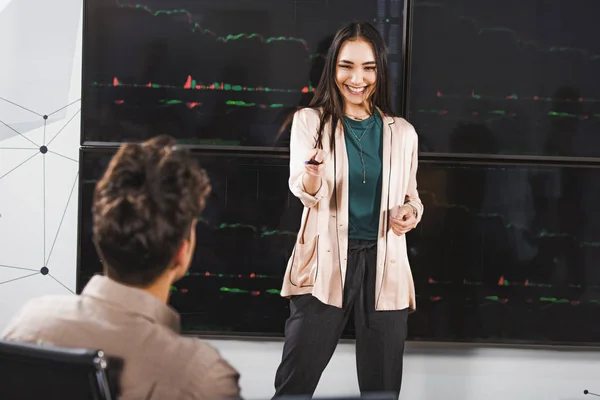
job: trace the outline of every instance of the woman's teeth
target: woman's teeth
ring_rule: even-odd
[[[360,94],[364,93],[364,92],[367,86],[358,88],[347,85],[346,86],[351,93],[354,94]]]

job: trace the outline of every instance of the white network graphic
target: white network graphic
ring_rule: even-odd
[[[80,102],[80,98],[58,109],[45,114],[39,113],[0,96],[0,101],[8,103],[15,107],[35,115],[43,120],[43,137],[41,143],[37,143],[28,137],[0,119],[0,124],[4,126],[28,142],[31,146],[25,147],[3,147],[0,140],[0,153],[7,150],[16,151],[35,151],[35,153],[7,171],[0,173],[0,181],[16,171],[37,157],[43,157],[41,172],[42,176],[43,204],[43,265],[38,270],[18,265],[7,265],[2,262],[2,252],[0,252],[0,269],[9,269],[22,271],[26,275],[6,280],[0,280],[1,285],[35,276],[40,274],[51,278],[73,294],[73,291],[51,273],[48,267],[57,240],[59,236],[68,207],[72,199],[79,175],[78,171],[75,177],[59,223],[49,250],[46,239],[46,221],[47,217],[46,200],[47,189],[46,174],[46,154],[52,154],[74,163],[78,165],[79,161],[58,152],[52,150],[52,143],[80,112],[80,108],[57,130],[47,128],[47,122],[49,117]],[[2,217],[0,213],[0,223],[2,223]],[[23,227],[15,227],[15,229],[23,229]]]

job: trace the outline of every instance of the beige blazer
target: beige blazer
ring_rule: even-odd
[[[289,185],[291,192],[301,200],[304,206],[298,238],[285,272],[281,295],[287,297],[294,295],[311,294],[323,303],[342,308],[343,290],[347,267],[348,235],[348,161],[342,124],[338,124],[335,134],[335,152],[330,152],[329,126],[325,126],[323,148],[327,152],[322,185],[313,197],[304,190],[302,180],[305,168],[305,161],[310,159],[315,147],[319,122],[318,111],[307,108],[296,112],[292,123],[290,145],[290,170]],[[421,219],[424,211],[417,191],[418,137],[412,125],[402,118],[389,117],[380,112],[383,120],[382,197],[380,212],[379,233],[377,242],[376,310],[399,310],[408,308],[413,312],[416,308],[415,290],[407,253],[406,235],[397,236],[389,226],[388,220],[403,204],[410,203],[418,209],[417,225]]]

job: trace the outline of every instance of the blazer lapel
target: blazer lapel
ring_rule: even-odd
[[[383,124],[382,131],[382,141],[383,145],[382,154],[382,181],[381,204],[380,210],[384,211],[381,216],[380,227],[383,231],[383,236],[384,238],[388,227],[389,198],[389,193],[392,171],[392,154],[393,140],[395,139],[392,134],[392,124],[394,123],[394,119],[383,114],[381,110],[377,109],[381,116]]]
[[[334,136],[335,146],[334,163],[336,207],[336,230],[338,233],[338,238],[347,238],[338,241],[339,260],[346,259],[348,248],[348,240],[347,240],[349,221],[348,211],[349,193],[349,169],[343,125],[340,121],[337,126]],[[340,262],[341,287],[342,293],[346,274],[347,264]]]
[[[382,139],[383,143],[382,156],[382,184],[380,214],[380,233],[378,243],[378,260],[386,260],[387,256],[387,238],[389,222],[390,203],[389,202],[389,194],[392,172],[392,159],[393,141],[397,139],[392,134],[392,127],[394,123],[394,119],[383,114],[381,110],[377,109],[381,116],[383,124],[382,131]],[[385,263],[378,263],[376,270],[376,281],[375,304],[377,308],[385,274]]]

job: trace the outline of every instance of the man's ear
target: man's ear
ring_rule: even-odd
[[[190,231],[187,238],[182,241],[179,246],[174,256],[172,266],[176,269],[181,268],[184,275],[187,270],[192,259],[195,246],[195,240],[196,220],[194,220],[190,227]]]

